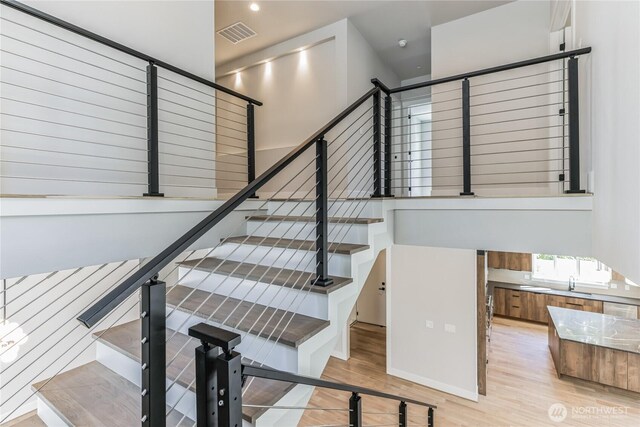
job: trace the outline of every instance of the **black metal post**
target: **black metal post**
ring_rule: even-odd
[[[565,192],[570,193],[586,193],[580,187],[580,155],[579,150],[580,146],[579,133],[579,91],[578,68],[578,61],[577,57],[573,57],[568,60],[568,98],[569,134],[569,167],[570,189]]]
[[[196,375],[196,394],[197,426],[202,427],[237,427],[242,426],[242,374],[241,355],[232,349],[240,343],[240,335],[233,332],[202,323],[189,328],[189,335],[200,340],[202,345],[195,349],[196,359],[195,363]]]
[[[247,137],[247,182],[249,183],[255,180],[255,119],[254,104],[248,102],[247,107],[246,115]],[[251,197],[256,198],[255,192]]]
[[[380,91],[377,91],[373,96],[373,143],[374,145],[373,150],[374,166],[373,164],[374,186],[374,192],[373,197],[382,197],[381,161],[381,135],[382,129],[381,125],[380,102]]]
[[[349,401],[349,423],[350,427],[362,427],[362,410],[361,397],[357,393],[353,393]]]
[[[384,197],[393,197],[392,192],[392,130],[392,101],[391,96],[385,96],[385,114],[384,127],[385,131],[384,146]]]
[[[329,277],[328,270],[328,248],[329,250],[328,235],[329,218],[328,209],[328,144],[324,137],[320,137],[316,143],[316,244],[316,276],[311,282],[316,285],[325,287],[331,285],[334,281]]]
[[[145,196],[163,197],[163,194],[159,192],[159,164],[158,141],[158,97],[157,70],[156,66],[151,62],[146,66],[147,86],[147,115],[148,169],[148,192],[143,195]]]
[[[470,146],[471,142],[470,131],[470,95],[469,80],[465,78],[462,82],[462,111],[463,133],[463,190],[459,195],[475,195],[471,190],[471,151]]]
[[[166,425],[166,295],[166,283],[154,278],[145,283],[141,289],[141,334],[142,406],[141,422],[143,427],[157,427]]]
[[[407,406],[405,402],[400,402],[399,407],[399,427],[407,427]]]
[[[428,410],[428,416],[427,423],[428,427],[434,427],[434,409],[430,407]]]

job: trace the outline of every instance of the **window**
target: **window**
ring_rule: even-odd
[[[567,282],[573,278],[577,282],[590,285],[606,287],[611,280],[612,274],[611,269],[594,258],[541,254],[533,254],[533,279]]]

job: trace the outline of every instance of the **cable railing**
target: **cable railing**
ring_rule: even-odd
[[[379,194],[406,197],[442,196],[549,195],[584,192],[581,186],[578,81],[578,57],[590,53],[591,47],[575,50],[402,87],[390,89],[375,78],[372,82],[386,94],[381,114],[385,116],[384,133],[390,136],[379,146],[383,179]]]
[[[2,184],[1,193],[7,195],[51,195],[158,196],[214,198],[230,196],[255,178],[255,138],[254,109],[260,102],[145,54],[12,0],[2,0],[0,63],[2,156],[0,161]]]

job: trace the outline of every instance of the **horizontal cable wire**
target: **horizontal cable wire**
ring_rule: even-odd
[[[23,89],[53,96],[63,99],[65,99],[76,102],[97,107],[117,112],[146,118],[146,115],[128,111],[123,110],[94,103],[53,93],[13,83],[5,81],[1,81],[0,84],[5,84],[9,85]]]
[[[484,123],[476,123],[471,125],[471,127],[482,126],[498,124],[507,123],[526,120],[530,120],[547,118],[556,117],[561,117],[557,114],[550,114],[548,115],[536,116],[519,118],[515,119],[510,119],[492,122]]]
[[[77,115],[94,119],[101,120],[133,127],[137,128],[146,129],[147,127],[131,123],[115,120],[87,114],[76,112],[69,110],[44,105],[2,96],[0,96],[0,99],[2,99],[10,101],[38,107],[66,113],[71,114]]]
[[[4,65],[0,64],[0,68],[8,69],[9,70],[18,72],[52,82],[83,90],[89,92],[116,99],[145,107],[146,109],[146,104],[128,99],[109,94],[102,92],[90,89],[80,86],[64,82],[46,77],[29,72]]]
[[[146,80],[137,79],[137,78],[103,67],[97,65],[86,61],[81,60],[77,58],[69,56],[53,50],[48,49],[38,45],[4,34],[0,34],[2,36],[27,45],[46,51],[65,58],[105,71],[118,75],[122,77],[127,78],[140,83],[146,84]]]
[[[216,98],[215,94],[209,93],[203,91],[184,84],[176,81],[167,77],[160,75],[159,74],[158,79],[167,81],[177,85],[194,91],[210,97],[215,99]],[[212,92],[216,91],[212,88]]]
[[[12,55],[44,65],[87,78],[91,79],[123,89],[146,96],[146,92],[144,92],[122,85],[115,83],[93,76],[82,73],[66,68],[47,63],[43,61],[38,60],[13,52],[0,48],[0,52],[3,52]]]
[[[90,128],[76,125],[61,123],[53,121],[36,118],[14,114],[4,112],[0,112],[0,115],[2,115],[35,121],[61,126],[74,128],[84,130],[102,133],[108,134],[116,136],[125,137],[134,139],[145,140],[146,142],[146,137],[140,137],[132,135],[123,134],[116,132],[112,132],[104,130]]]
[[[149,173],[146,171],[136,171],[126,170],[107,168],[89,167],[85,166],[67,165],[52,164],[36,162],[22,161],[10,160],[4,159],[0,159],[0,162],[8,163],[32,165],[36,166],[55,167],[91,170],[103,171],[116,172],[126,173],[145,174]]]
[[[244,404],[243,402],[242,407],[253,408],[279,409],[284,410],[298,410],[321,411],[335,411],[352,412],[352,410],[348,408],[323,408],[319,407],[299,406],[290,406],[262,405]]]
[[[180,127],[197,131],[210,134],[215,136],[215,131],[207,130],[192,126],[164,119],[158,119],[158,122],[172,125]],[[170,133],[170,132],[163,130],[158,131],[161,133]],[[190,135],[188,138],[192,138]],[[213,122],[211,125],[213,126]]]
[[[470,136],[472,137],[492,135],[502,134],[507,133],[518,132],[547,129],[562,127],[566,127],[569,125],[567,124],[563,124],[559,125],[553,125],[537,127],[520,129],[516,129],[503,131],[498,131],[479,134],[471,134]]]
[[[513,98],[509,98],[507,99],[494,101],[475,104],[471,104],[470,107],[471,108],[488,105],[492,105],[498,103],[508,102],[513,101],[525,99],[529,99],[544,96],[557,95],[555,94],[567,93],[567,90],[562,90],[541,94],[532,95]]]
[[[174,91],[158,85],[158,92],[163,91],[177,95],[181,97],[186,98],[191,100],[205,105],[208,107],[215,108],[215,105],[184,94],[179,92]],[[158,99],[162,99],[159,96]],[[171,102],[173,101],[169,101],[167,102]]]
[[[112,181],[96,180],[92,180],[82,179],[83,180],[75,179],[49,178],[42,177],[20,176],[14,176],[0,175],[0,178],[22,179],[27,180],[34,180],[53,181],[70,182],[91,183],[108,184],[131,185],[142,185],[147,186],[149,183],[124,182]]]
[[[516,111],[520,111],[528,109],[548,107],[551,106],[559,105],[563,105],[563,102],[559,102],[555,103],[551,103],[539,105],[525,107],[508,109],[506,110],[501,110],[493,112],[489,112],[476,114],[470,114],[470,117],[476,117],[494,114],[502,113],[506,113]],[[473,108],[473,106],[470,107]]]
[[[160,96],[158,96],[158,100],[180,106],[180,107],[200,112],[200,113],[208,115],[212,117],[216,117],[215,113],[210,112],[203,110],[184,104],[175,101],[169,100]]]
[[[83,46],[74,43],[64,39],[57,37],[45,32],[7,18],[0,16],[0,20],[3,20],[24,28],[28,29],[35,32],[57,40],[67,44],[110,60],[126,66],[131,68],[137,71],[144,72],[144,70],[135,66],[125,62],[106,55],[95,51]]]
[[[554,72],[565,71],[563,70],[565,69],[561,68],[555,70],[542,72],[528,75],[525,76],[515,77],[499,80],[489,82],[481,83],[470,85],[472,87],[470,88],[484,86],[492,84],[501,83],[505,82],[533,77],[542,75],[554,73]],[[473,82],[473,80],[470,81]]]
[[[511,91],[518,90],[546,85],[552,84],[559,83],[563,82],[565,80],[556,80],[558,81],[545,82],[517,87],[498,90],[496,90],[489,92],[477,94],[472,94],[468,96],[471,98],[499,93],[507,92]]]
[[[55,139],[67,141],[79,142],[93,145],[97,145],[110,147],[114,148],[131,150],[145,152],[149,151],[145,148],[129,147],[118,145],[104,143],[84,140],[73,138],[63,137],[43,134],[18,130],[4,128],[0,128],[0,131],[12,132],[17,133],[29,135]]]

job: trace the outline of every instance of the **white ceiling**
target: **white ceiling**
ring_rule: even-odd
[[[260,6],[260,11],[254,12],[249,9],[249,1],[215,0],[216,31],[239,21],[243,22],[257,32],[257,36],[235,45],[216,34],[216,65],[220,65],[243,56],[348,17],[368,41],[384,62],[393,69],[400,79],[408,79],[430,73],[430,33],[431,27],[507,3],[503,0],[446,1],[368,0],[335,1],[331,0],[293,1],[262,0],[257,2]],[[407,39],[408,46],[403,49],[398,46],[398,39]]]

